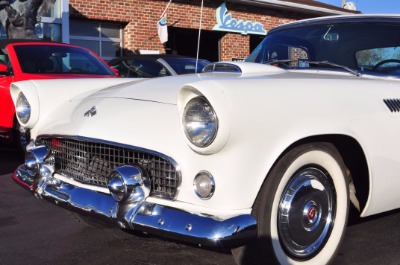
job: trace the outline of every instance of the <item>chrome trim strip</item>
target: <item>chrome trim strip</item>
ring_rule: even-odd
[[[65,183],[67,183],[77,187],[84,188],[107,194],[111,194],[110,193],[108,188],[98,187],[93,185],[87,184],[82,183],[63,175],[63,174],[56,173],[52,176],[55,178]]]
[[[355,23],[353,22],[360,23],[398,23],[398,16],[394,15],[381,16],[367,15],[363,14],[365,15],[345,16],[321,17],[303,20],[291,22],[289,23],[280,25],[270,30],[267,35],[283,30],[313,25],[344,23]]]
[[[36,189],[32,190],[38,198],[45,199],[65,208],[93,216],[94,218],[116,224],[125,229],[133,229],[154,234],[158,236],[171,238],[180,241],[210,246],[215,246],[232,247],[241,245],[256,238],[257,225],[254,217],[248,214],[240,215],[224,220],[218,219],[212,216],[198,215],[173,208],[144,201],[136,202],[116,202],[111,195],[97,192],[72,185],[61,181],[55,185],[52,182],[53,177],[51,177],[41,179],[40,195]],[[16,171],[13,176],[18,178],[23,181],[23,176],[27,172],[23,164]]]

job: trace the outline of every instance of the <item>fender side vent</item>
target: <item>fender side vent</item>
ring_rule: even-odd
[[[383,100],[386,105],[390,110],[392,112],[400,112],[400,99],[385,99]]]

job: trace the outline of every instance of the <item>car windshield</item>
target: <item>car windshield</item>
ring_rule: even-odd
[[[15,49],[21,68],[24,73],[39,74],[82,74],[105,75],[114,75],[111,69],[110,69],[99,59],[87,50],[68,46],[44,45],[17,45]]]
[[[201,72],[204,67],[205,66],[211,62],[208,61],[203,59],[199,59],[197,63],[197,72],[196,69],[196,59],[194,58],[163,58],[174,70],[178,75],[185,74],[197,73],[201,73]]]
[[[256,48],[246,60],[248,62],[253,62],[269,64],[289,69],[308,69],[313,68],[349,71],[355,73],[400,77],[400,23],[371,21],[373,22],[341,22],[325,24],[316,24],[305,26],[291,27],[275,31],[265,37],[261,44]]]
[[[109,63],[112,67],[117,69],[120,76],[126,77],[141,78],[147,78],[168,76],[178,74],[178,75],[185,74],[195,73],[196,65],[196,59],[192,58],[185,58],[167,57],[153,58],[151,57],[147,58],[143,57],[143,58],[138,57],[138,58],[118,60],[117,62],[111,62]],[[197,73],[200,73],[204,66],[210,63],[210,62],[206,60],[200,59],[197,64]],[[176,73],[171,72],[171,67]]]
[[[117,69],[120,76],[124,77],[139,78],[145,78],[160,77],[167,76],[171,75],[169,71],[160,63],[155,60],[149,59],[140,59],[134,58],[136,59],[127,59],[119,60],[116,62],[110,62],[111,67]]]

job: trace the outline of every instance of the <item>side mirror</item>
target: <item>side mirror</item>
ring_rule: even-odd
[[[6,64],[0,63],[0,74],[8,73],[8,66]]]

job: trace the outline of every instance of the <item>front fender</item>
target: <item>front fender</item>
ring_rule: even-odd
[[[23,93],[27,99],[31,107],[31,116],[29,120],[26,124],[20,122],[25,127],[31,129],[43,118],[59,106],[64,103],[75,99],[84,98],[93,93],[108,87],[113,86],[132,81],[132,79],[114,78],[116,79],[106,78],[102,79],[96,78],[86,79],[63,79],[41,80],[30,80],[11,83],[10,92],[15,106],[19,93]]]

